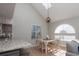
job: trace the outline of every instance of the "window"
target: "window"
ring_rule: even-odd
[[[43,3],[43,6],[47,9],[51,7],[51,3]]]
[[[31,35],[32,39],[37,39],[41,38],[41,27],[38,25],[34,25],[36,24],[32,25],[32,37]]]
[[[59,39],[63,41],[73,41],[71,40],[75,39],[75,31],[73,27],[71,25],[67,24],[61,24],[63,25],[59,25],[56,29],[54,33],[55,33],[55,39]]]

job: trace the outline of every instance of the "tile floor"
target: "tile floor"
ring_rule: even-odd
[[[50,52],[46,55],[44,51],[42,53],[41,49],[39,49],[36,47],[32,47],[30,48],[24,49],[25,54],[24,54],[26,57],[26,52],[28,52],[30,56],[65,56],[66,54],[66,50],[60,47],[54,47],[52,52]]]

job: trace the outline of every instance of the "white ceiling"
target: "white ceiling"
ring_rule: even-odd
[[[13,15],[14,9],[15,4],[13,3],[0,3],[0,17],[6,17],[11,19]]]
[[[52,3],[52,7],[48,10],[51,10],[49,12],[51,13],[49,13],[52,20],[52,21],[56,21],[66,19],[77,17],[79,16],[79,3]],[[47,17],[47,11],[43,5],[41,4],[43,3],[32,3],[32,5],[37,11],[44,19]]]
[[[52,7],[48,10],[50,10],[50,13],[49,13],[52,20],[52,21],[56,21],[66,19],[77,17],[79,16],[79,3],[52,3]],[[10,18],[12,18],[14,10],[15,4],[16,3],[0,3],[0,17],[3,16]],[[43,3],[32,3],[32,5],[36,11],[37,12],[45,19],[47,19],[45,18],[49,15],[47,15],[47,11],[43,5],[41,4]]]

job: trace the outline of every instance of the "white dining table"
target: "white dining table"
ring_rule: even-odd
[[[44,43],[45,47],[45,53],[47,56],[47,47],[48,43],[55,41],[51,39],[45,40],[47,39],[39,39],[40,42]]]

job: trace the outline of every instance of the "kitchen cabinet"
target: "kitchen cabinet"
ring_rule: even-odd
[[[2,24],[2,33],[12,33],[12,24]]]
[[[9,38],[13,37],[12,36],[12,24],[4,24],[0,23],[0,39]]]

